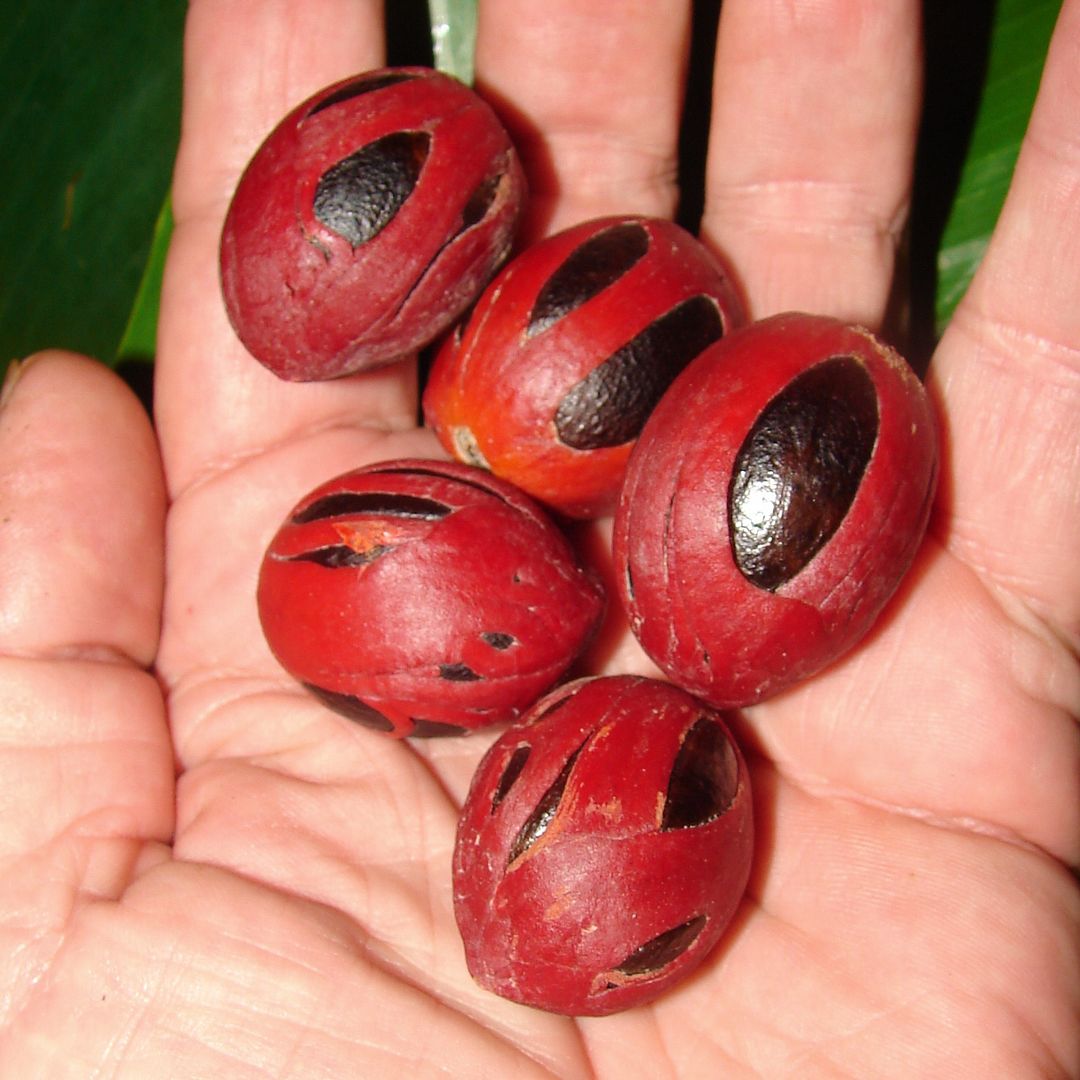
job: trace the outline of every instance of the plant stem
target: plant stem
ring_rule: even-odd
[[[435,68],[459,79],[467,84],[471,84],[474,77],[474,51],[476,27],[476,0],[428,0]]]

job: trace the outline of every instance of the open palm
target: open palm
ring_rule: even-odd
[[[400,743],[351,725],[304,695],[274,663],[259,633],[253,587],[264,545],[289,507],[319,481],[373,459],[439,453],[430,434],[417,428],[415,369],[408,363],[327,385],[283,385],[246,355],[226,323],[215,272],[219,226],[239,169],[278,116],[323,83],[382,63],[380,5],[369,0],[196,0],[189,15],[183,139],[173,188],[177,227],[166,278],[157,374],[156,433],[121,382],[88,359],[49,353],[24,366],[0,417],[0,859],[0,1072],[5,1076],[365,1077],[666,1076],[1055,1077],[1080,1070],[1075,1038],[1080,830],[1077,645],[1080,640],[1080,304],[1080,0],[1066,0],[1014,188],[983,267],[934,358],[929,382],[944,419],[943,485],[930,536],[912,574],[868,641],[832,670],[736,721],[753,768],[759,845],[749,893],[730,934],[697,975],[654,1006],[583,1023],[508,1004],[470,982],[452,918],[449,866],[457,814],[473,768],[492,737]],[[918,98],[918,0],[794,4],[726,0],[721,28],[703,236],[733,257],[757,316],[797,307],[877,325],[885,309],[908,197]],[[513,124],[535,185],[534,232],[610,211],[669,214],[688,4],[502,0],[482,5],[476,74]],[[652,670],[629,637],[614,623],[592,670]]]

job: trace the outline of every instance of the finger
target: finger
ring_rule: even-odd
[[[825,0],[812,4],[795,4],[781,0],[725,0],[720,18],[702,235],[731,258],[743,281],[755,318],[790,309],[830,314],[875,327],[884,313],[892,279],[896,248],[907,216],[919,109],[919,4],[914,0]]]
[[[999,603],[974,576],[931,541],[924,546],[910,574],[872,631],[856,649],[805,683],[748,713],[754,743],[782,772],[806,789],[908,810],[940,825],[1030,845],[1072,865],[1080,855],[1079,740],[1068,710],[1080,699],[1080,669],[1062,660],[1028,629],[1002,620]]]
[[[105,368],[82,357],[54,352],[39,355],[15,369],[17,382],[6,386],[0,420],[0,794],[0,850],[5,870],[0,877],[0,979],[6,988],[4,1008],[17,1007],[40,979],[54,949],[64,940],[63,927],[84,897],[116,896],[147,861],[160,857],[172,830],[172,755],[157,682],[143,667],[153,659],[160,616],[164,498],[160,466],[146,413],[123,383]]]
[[[156,649],[162,590],[162,537],[164,506],[160,462],[150,425],[141,405],[120,379],[99,364],[73,354],[54,352],[39,354],[13,369],[0,418],[0,653],[46,658],[79,654],[128,658],[141,667],[150,664]]]
[[[948,544],[990,581],[1034,609],[1075,642],[1080,641],[1080,568],[1076,556],[1076,538],[1080,533],[1080,291],[1080,129],[1080,2],[1065,0],[1047,59],[1042,84],[1003,211],[985,258],[934,359],[931,372],[948,411]]]
[[[297,103],[330,82],[381,63],[384,58],[382,4],[368,0],[281,0],[271,5],[252,0],[192,0],[186,27],[182,142],[174,184],[174,210],[181,219],[198,216],[222,217],[239,174],[266,133]]]
[[[580,3],[576,0],[555,0],[539,5],[527,0],[490,0],[480,3],[476,47],[476,82],[501,112],[522,155],[530,183],[530,220],[524,231],[529,236],[556,230],[581,220],[610,213],[639,213],[670,217],[676,205],[677,144],[689,32],[689,4],[682,0]]]
[[[228,324],[218,279],[218,246],[224,214],[241,171],[258,144],[286,112],[317,89],[349,74],[383,63],[382,5],[375,0],[292,0],[271,5],[254,0],[198,0],[190,7],[185,40],[185,78],[182,136],[174,177],[173,200],[176,223],[163,290],[157,366],[156,412],[171,489],[175,496],[197,479],[272,445],[332,427],[376,423],[393,427],[416,422],[414,366],[402,364],[371,375],[324,384],[302,385],[280,382],[246,352]]]

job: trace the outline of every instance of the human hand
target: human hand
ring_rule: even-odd
[[[226,322],[217,280],[217,237],[232,186],[255,145],[288,108],[328,81],[382,63],[380,5],[362,0],[197,0],[189,13],[183,138],[173,187],[176,230],[166,278],[156,376],[156,438],[124,385],[86,359],[50,353],[24,367],[0,414],[0,723],[3,979],[0,1073],[12,1076],[431,1076],[873,1076],[1066,1076],[1080,1067],[1075,1045],[1078,824],[1077,662],[1080,631],[1078,371],[1080,0],[1067,0],[1013,189],[983,267],[934,357],[929,381],[946,434],[942,489],[928,540],[912,573],[868,641],[829,671],[738,718],[755,786],[758,851],[747,899],[729,935],[691,981],[648,1008],[581,1023],[512,1005],[480,991],[466,973],[451,911],[450,854],[458,809],[476,762],[493,737],[400,743],[352,726],[304,695],[275,664],[259,632],[253,590],[261,552],[289,506],[318,482],[369,460],[439,454],[431,434],[417,429],[415,369],[410,362],[326,385],[281,384],[245,354]],[[756,316],[798,307],[877,325],[884,310],[908,198],[917,110],[917,0],[803,5],[727,0],[722,22],[704,234],[737,264]],[[477,79],[515,117],[536,192],[531,228],[550,230],[602,212],[673,212],[677,79],[689,4],[499,1],[482,8]],[[605,633],[604,670],[652,670],[623,629]]]

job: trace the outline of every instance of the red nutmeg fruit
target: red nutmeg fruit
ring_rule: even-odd
[[[529,247],[504,267],[483,293],[465,326],[446,338],[433,363],[423,400],[425,418],[449,453],[468,463],[488,468],[564,514],[584,519],[613,512],[630,450],[650,411],[678,373],[703,349],[746,321],[742,304],[725,265],[689,233],[670,221],[638,216],[603,217],[575,226]]]
[[[266,641],[283,667],[326,705],[348,718],[393,736],[455,735],[517,717],[558,680],[591,639],[604,610],[601,585],[579,564],[566,538],[530,498],[486,472],[456,463],[401,458],[360,468],[319,486],[295,507],[272,540],[262,562],[258,586],[258,609]]]
[[[580,679],[547,695],[491,747],[476,772],[459,823],[453,861],[455,912],[470,972],[479,984],[504,998],[565,1015],[605,1015],[652,1001],[696,970],[727,928],[745,890],[752,858],[753,828],[750,786],[745,763],[720,714],[669,683],[630,675]]]
[[[904,359],[868,331],[825,317],[789,312],[752,324],[705,351],[675,382],[647,422],[629,464],[614,527],[615,571],[631,627],[648,655],[675,682],[720,708],[737,707],[760,701],[812,675],[848,651],[867,633],[907,572],[925,532],[935,489],[938,453],[934,418],[925,390]]]
[[[435,339],[471,304],[509,252],[524,194],[523,172],[510,139],[491,107],[470,88],[449,76],[424,67],[399,67],[376,70],[330,85],[292,110],[261,144],[239,181],[224,224],[220,248],[221,285],[229,318],[242,342],[259,361],[284,380],[302,381],[328,379],[391,362]]]

